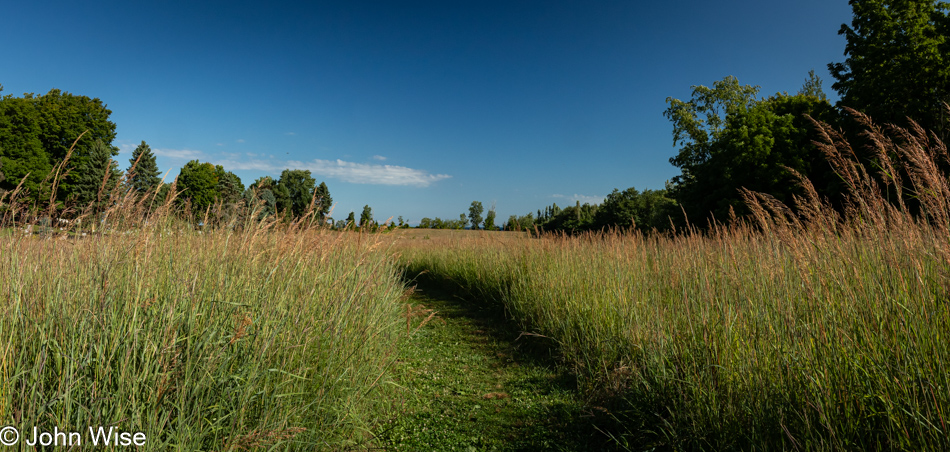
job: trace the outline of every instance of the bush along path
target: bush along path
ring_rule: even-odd
[[[398,395],[396,406],[391,416],[376,429],[378,445],[386,450],[483,451],[610,450],[615,448],[602,426],[611,423],[611,416],[605,409],[586,405],[577,392],[574,377],[558,367],[551,339],[522,333],[514,323],[505,319],[503,308],[465,299],[449,284],[422,277],[415,280],[416,290],[406,301],[406,334],[400,345],[400,355],[390,374]]]

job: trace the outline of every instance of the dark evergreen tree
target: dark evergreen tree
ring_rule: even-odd
[[[228,206],[234,206],[240,201],[245,190],[243,183],[233,172],[227,171],[220,165],[215,165],[215,178],[216,182],[215,187],[216,192],[215,197],[216,201],[220,202]]]
[[[90,149],[88,157],[84,162],[82,167],[78,168],[78,175],[75,179],[74,188],[74,199],[78,209],[87,209],[100,210],[107,207],[107,202],[121,177],[121,173],[116,162],[111,158],[115,153],[115,149],[98,139]]]
[[[836,81],[832,86],[840,95],[839,106],[847,106],[863,112],[879,123],[894,123],[905,127],[908,117],[920,123],[925,129],[938,131],[941,137],[947,138],[946,112],[943,104],[950,101],[950,20],[947,3],[930,0],[849,0],[853,13],[851,26],[842,23],[839,33],[847,39],[844,62],[829,64],[829,69]]]
[[[325,220],[331,209],[333,201],[327,186],[325,182],[321,182],[314,192],[314,198],[316,213],[318,218],[321,222]]]
[[[372,211],[369,205],[365,205],[361,214],[359,225],[361,227],[368,227],[372,226],[373,218]]]
[[[130,159],[130,165],[128,169],[126,178],[130,186],[137,192],[141,194],[154,190],[158,187],[161,181],[155,156],[146,142],[142,141],[140,145],[136,147]]]
[[[245,193],[245,199],[250,206],[260,202],[260,218],[277,214],[277,201],[274,192],[277,183],[269,176],[264,176],[256,180],[248,189]]]

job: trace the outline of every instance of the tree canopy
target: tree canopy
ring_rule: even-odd
[[[277,198],[277,207],[279,211],[289,213],[295,218],[302,217],[309,207],[312,200],[316,183],[309,170],[294,170],[288,169],[283,171],[277,185],[282,189],[278,192],[274,192]]]
[[[946,117],[943,103],[950,102],[950,20],[947,3],[933,0],[849,0],[853,13],[852,25],[842,24],[839,33],[847,39],[844,62],[830,63],[828,67],[836,82],[832,86],[840,95],[839,105],[850,107],[868,114],[879,123],[893,123],[906,126],[907,117],[919,122],[925,129],[937,131],[945,139],[947,134]]]
[[[482,214],[484,210],[481,201],[473,201],[469,208],[468,218],[471,223],[471,228],[477,230],[482,222],[483,221]]]
[[[110,147],[115,137],[115,124],[109,120],[111,112],[101,100],[72,94],[54,88],[46,94],[37,96],[29,92],[22,97],[4,96],[0,99],[0,158],[6,177],[0,183],[0,189],[12,189],[23,180],[23,187],[31,193],[34,199],[48,199],[50,184],[49,176],[54,167],[65,160],[71,146],[77,142],[69,158],[65,177],[59,185],[56,199],[62,201],[76,194],[83,178],[78,169],[87,167],[93,147],[98,140],[108,146],[112,156],[117,155],[118,149]]]
[[[178,189],[181,193],[179,201],[183,206],[185,202],[190,202],[192,214],[199,218],[212,205],[217,197],[218,172],[212,163],[202,163],[197,160],[191,160],[181,170],[177,180]]]
[[[723,221],[733,210],[741,216],[745,211],[744,203],[739,192],[740,188],[767,193],[791,205],[792,196],[800,193],[798,181],[792,170],[811,179],[827,195],[832,190],[833,178],[822,154],[811,142],[817,138],[810,117],[829,122],[835,122],[836,112],[820,91],[820,81],[812,74],[800,94],[790,95],[782,92],[761,100],[756,97],[758,89],[750,85],[741,86],[736,78],[731,76],[715,83],[713,88],[694,87],[693,98],[688,101],[668,99],[670,106],[664,114],[673,122],[674,145],[681,145],[679,153],[669,161],[683,172],[672,180],[671,190],[673,197],[680,202],[689,217],[702,222],[709,214]]]

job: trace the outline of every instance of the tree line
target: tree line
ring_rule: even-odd
[[[918,125],[943,141],[947,138],[950,95],[950,22],[947,3],[928,0],[850,0],[853,14],[851,25],[843,24],[838,32],[846,38],[845,60],[828,64],[840,100],[833,106],[823,91],[821,78],[810,72],[799,92],[761,96],[759,86],[744,85],[731,75],[708,86],[693,86],[691,99],[668,98],[664,114],[673,126],[673,145],[679,149],[669,162],[681,171],[660,190],[615,189],[601,204],[553,205],[522,216],[511,216],[500,228],[511,230],[579,231],[612,227],[662,230],[689,224],[698,225],[749,215],[739,189],[764,193],[790,206],[801,193],[800,178],[809,179],[821,197],[840,203],[845,186],[814,142],[821,139],[815,124],[827,124],[845,134],[861,162],[876,168],[875,143],[861,132],[865,129],[854,120],[855,112],[863,112],[879,123],[906,127]],[[37,206],[47,204],[102,207],[111,200],[104,196],[123,179],[128,189],[141,193],[153,192],[162,200],[171,187],[160,182],[153,154],[143,140],[123,176],[116,163],[115,124],[109,120],[111,112],[102,101],[53,89],[44,95],[0,96],[0,193],[16,191]],[[357,222],[353,211],[342,223],[327,217],[333,201],[324,182],[318,185],[308,171],[287,169],[277,180],[264,176],[245,189],[239,177],[219,166],[192,160],[183,167],[177,181],[176,206],[197,217],[206,216],[214,206],[259,205],[261,214],[293,219],[314,208],[317,220],[337,226],[379,227],[367,205]],[[493,207],[482,220],[483,206],[476,200],[458,219],[422,218],[419,227],[496,229]],[[914,203],[912,190],[900,190],[910,205]],[[909,180],[898,175],[880,175],[895,180]],[[401,220],[391,228],[408,226]]]
[[[523,216],[512,216],[503,227],[514,230],[579,231],[609,227],[663,230],[690,224],[700,226],[750,215],[740,192],[742,188],[768,195],[792,207],[796,196],[804,195],[800,179],[809,179],[819,196],[843,208],[844,184],[814,142],[822,140],[817,125],[822,123],[842,132],[852,146],[858,159],[868,167],[880,168],[877,144],[863,132],[867,129],[855,115],[859,111],[881,124],[913,129],[915,124],[943,141],[947,139],[950,95],[950,16],[947,3],[927,0],[851,0],[853,19],[850,25],[843,24],[838,32],[846,38],[845,61],[827,64],[840,100],[833,106],[823,91],[821,79],[811,70],[799,92],[761,96],[759,86],[744,85],[731,75],[708,86],[693,86],[691,99],[668,98],[664,114],[673,124],[673,144],[680,150],[669,162],[681,171],[661,190],[614,190],[601,205],[551,206]],[[879,174],[891,182],[911,179],[900,175]],[[906,186],[904,203],[914,205],[913,192]]]
[[[486,214],[483,204],[479,201],[473,201],[469,207],[468,214],[462,212],[457,220],[444,220],[438,217],[433,218],[425,217],[417,224],[417,228],[440,229],[464,229],[469,226],[473,230],[498,230],[499,228],[495,225],[496,211],[494,204],[490,208]],[[484,219],[481,214],[485,214]]]
[[[111,112],[101,100],[54,89],[43,95],[25,94],[21,97],[6,95],[0,97],[0,193],[17,193],[18,200],[34,211],[48,208],[50,203],[65,215],[102,210],[117,202],[113,194],[117,189],[142,197],[150,195],[154,204],[162,204],[174,189],[174,205],[200,221],[210,214],[227,217],[242,209],[255,208],[261,217],[271,215],[290,220],[298,219],[310,212],[318,222],[329,224],[332,198],[325,182],[317,183],[308,170],[286,169],[277,180],[264,176],[246,188],[238,176],[219,165],[193,160],[184,165],[175,181],[166,184],[162,181],[154,153],[144,140],[136,147],[124,172],[114,158],[120,151],[112,142],[116,135],[116,124],[110,120]]]

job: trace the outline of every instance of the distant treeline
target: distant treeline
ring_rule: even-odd
[[[622,229],[637,228],[643,230],[664,230],[670,228],[670,218],[678,215],[676,202],[668,196],[668,189],[640,191],[632,187],[623,191],[615,190],[607,196],[602,204],[582,204],[578,200],[574,206],[559,207],[556,203],[536,212],[521,216],[512,215],[503,226],[503,230],[548,231],[576,232],[617,228]]]
[[[673,143],[680,150],[669,162],[682,171],[661,190],[616,190],[600,205],[553,206],[522,216],[512,216],[503,226],[507,229],[542,229],[548,231],[578,231],[608,227],[662,229],[690,224],[702,227],[713,221],[723,222],[749,215],[742,189],[762,193],[792,207],[804,195],[803,178],[808,180],[818,195],[843,209],[843,195],[851,182],[840,177],[815,142],[828,143],[832,140],[818,131],[817,122],[841,131],[859,162],[880,170],[876,177],[892,202],[899,202],[893,193],[903,193],[902,201],[914,206],[917,196],[908,184],[909,175],[889,170],[881,162],[895,153],[863,132],[870,117],[878,124],[871,128],[888,129],[889,123],[945,142],[948,134],[948,103],[950,96],[950,19],[946,3],[930,1],[852,0],[853,25],[843,25],[838,33],[846,37],[845,61],[827,65],[841,100],[834,106],[828,100],[813,70],[797,94],[779,93],[761,98],[758,86],[742,85],[731,75],[709,86],[694,86],[690,100],[667,99],[668,107],[664,114],[673,124]]]
[[[111,112],[101,100],[53,89],[45,95],[25,94],[21,98],[8,95],[0,97],[0,194],[9,200],[15,195],[19,204],[30,210],[55,210],[61,217],[103,210],[118,202],[117,192],[131,192],[150,199],[153,206],[169,202],[199,221],[227,218],[239,210],[256,210],[261,216],[272,215],[292,220],[309,213],[318,222],[332,222],[327,216],[332,205],[329,189],[323,181],[318,184],[307,170],[284,170],[279,179],[263,176],[246,188],[238,176],[219,165],[193,160],[184,165],[175,181],[162,183],[154,152],[144,140],[135,150],[124,172],[113,158],[120,150],[111,144],[115,137],[116,124],[109,119]]]
[[[699,226],[749,215],[743,193],[759,192],[792,207],[804,193],[802,181],[808,180],[818,196],[844,209],[842,197],[850,182],[838,176],[816,143],[830,143],[830,138],[817,131],[819,122],[841,131],[858,161],[880,171],[876,176],[892,201],[914,205],[916,196],[904,173],[890,171],[879,162],[894,152],[864,134],[869,117],[881,124],[893,124],[944,142],[947,136],[950,89],[950,20],[945,3],[929,1],[851,0],[854,18],[851,26],[843,25],[839,33],[846,37],[845,61],[827,65],[841,100],[835,106],[829,102],[813,70],[797,94],[778,93],[762,98],[758,86],[742,85],[731,75],[708,86],[694,86],[690,100],[668,99],[664,114],[673,125],[673,145],[680,148],[670,163],[682,171],[659,190],[616,189],[599,205],[550,206],[536,212],[510,218],[500,227],[510,230],[580,231],[609,228],[665,229],[690,225]],[[165,201],[173,187],[160,181],[154,155],[143,140],[123,174],[112,159],[119,151],[113,144],[116,128],[103,101],[54,89],[44,95],[5,96],[0,99],[0,197],[12,192],[35,208],[54,206],[61,212],[106,208],[116,200],[109,193],[132,190]],[[358,223],[352,211],[346,220],[334,222],[327,216],[333,201],[324,182],[318,185],[307,170],[286,170],[278,180],[262,177],[245,189],[239,177],[219,166],[194,160],[183,166],[174,189],[175,206],[196,217],[228,217],[228,206],[255,206],[264,214],[292,220],[308,213],[328,225],[378,228],[367,205]],[[496,229],[493,206],[482,220],[483,206],[477,201],[457,219],[422,218],[419,227]]]

